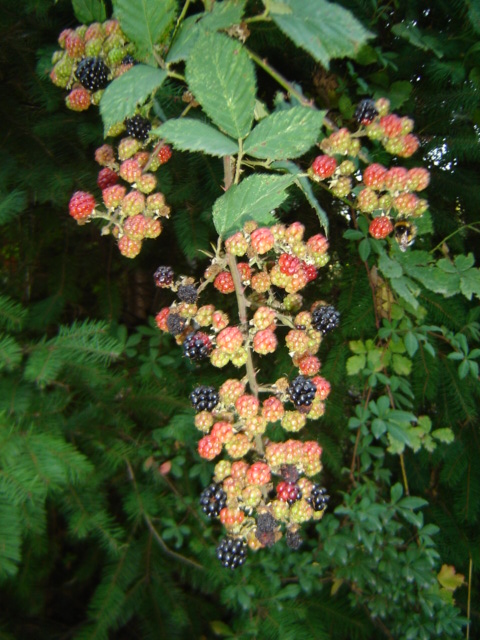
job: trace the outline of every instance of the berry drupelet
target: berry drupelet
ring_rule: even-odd
[[[327,506],[330,496],[326,494],[326,489],[322,488],[315,484],[311,490],[310,496],[307,500],[311,506],[315,511],[323,511]]]
[[[243,564],[247,557],[247,545],[243,540],[230,537],[225,537],[216,548],[216,554],[223,567],[234,569]]]
[[[162,288],[166,288],[170,287],[173,283],[174,279],[174,273],[173,269],[169,266],[159,266],[155,272],[153,278],[154,276],[155,286]]]
[[[340,318],[339,312],[331,305],[320,305],[313,310],[312,317],[312,324],[315,329],[323,334],[325,334],[336,328],[339,324]]]
[[[226,505],[227,495],[218,483],[213,483],[204,489],[200,496],[200,504],[205,514],[209,517],[215,517],[219,516],[220,512]]]
[[[354,115],[355,120],[361,124],[366,125],[371,124],[377,115],[378,117],[378,112],[375,106],[375,102],[370,99],[364,99],[358,104],[356,109]]]
[[[215,388],[211,386],[200,385],[193,390],[190,395],[190,400],[194,409],[198,412],[205,411],[211,411],[216,407],[219,402],[219,395]]]
[[[192,360],[197,361],[207,359],[213,348],[210,338],[208,335],[202,332],[196,332],[189,335],[186,339],[183,344],[184,355]]]
[[[136,115],[131,118],[127,118],[124,122],[127,134],[133,138],[138,140],[144,142],[148,139],[150,132],[151,128],[151,124],[149,120],[139,115]]]
[[[300,488],[297,484],[283,481],[278,484],[276,489],[277,495],[280,500],[289,504],[292,504],[298,501],[302,496],[302,492]]]
[[[105,88],[109,82],[109,78],[110,70],[104,62],[100,58],[94,57],[87,57],[80,61],[75,71],[75,75],[82,86],[90,91],[95,92]]]
[[[301,375],[295,378],[288,387],[288,392],[292,401],[296,407],[309,407],[312,403],[316,394],[316,385],[310,380]]]

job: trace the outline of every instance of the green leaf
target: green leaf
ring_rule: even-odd
[[[371,250],[371,247],[370,242],[368,238],[363,238],[360,242],[358,246],[358,250],[361,260],[365,262],[368,258],[370,254]]]
[[[394,503],[398,502],[403,495],[403,488],[401,484],[402,483],[396,483],[396,484],[392,486],[390,491],[391,495],[391,502]]]
[[[415,335],[415,334],[410,331],[405,335],[404,341],[406,349],[408,353],[411,357],[415,354],[418,349],[418,340]]]
[[[295,176],[295,183],[302,192],[309,203],[316,212],[320,223],[322,226],[326,234],[328,234],[329,224],[328,217],[326,213],[319,203],[314,194],[311,186],[311,182],[307,177],[299,175],[303,172],[294,162],[288,161],[280,161],[272,164],[272,167],[280,169],[285,169],[290,173]]]
[[[215,31],[225,29],[227,29],[233,25],[238,24],[242,21],[243,14],[245,9],[246,0],[225,0],[222,2],[218,2],[213,5],[212,11],[205,14],[200,23],[201,26],[206,30]]]
[[[166,58],[167,63],[174,63],[186,59],[189,55],[199,35],[199,15],[196,14],[185,19],[181,25]]]
[[[364,368],[366,363],[366,359],[365,355],[355,355],[348,358],[346,364],[347,375],[355,375],[360,372]]]
[[[224,238],[242,228],[245,221],[252,219],[263,225],[273,224],[275,220],[272,211],[284,201],[287,196],[286,189],[294,180],[293,176],[284,176],[260,174],[256,174],[245,179],[238,185],[233,186],[215,202],[213,209],[213,221],[218,234]]]
[[[273,160],[279,160],[299,157],[308,151],[316,142],[324,119],[325,111],[316,111],[302,106],[298,106],[288,110],[276,112],[264,118],[253,130],[248,136],[244,145],[244,153],[257,158]]]
[[[467,299],[471,300],[473,295],[480,298],[480,269],[476,269],[472,268],[462,273],[460,277],[460,289],[462,293]]]
[[[245,137],[250,130],[254,116],[256,87],[253,64],[240,43],[219,33],[200,35],[187,61],[186,70],[186,77],[190,88],[206,113],[216,125],[228,134],[237,139]]]
[[[408,376],[411,372],[412,365],[412,361],[408,358],[404,356],[397,354],[393,354],[392,359],[392,367],[396,374],[399,375]]]
[[[137,106],[142,103],[155,91],[159,88],[167,76],[167,72],[153,67],[139,64],[134,66],[129,70],[111,83],[106,89],[100,101],[100,111],[106,132],[115,124],[123,121],[134,114]]]
[[[152,134],[156,135],[170,142],[178,149],[184,151],[201,151],[209,155],[221,157],[238,153],[238,147],[237,143],[223,134],[215,128],[198,120],[186,118],[180,118],[178,119],[170,119],[160,127],[152,131]]]
[[[106,20],[106,9],[103,0],[72,0],[73,10],[78,21],[83,24],[88,24],[92,22],[102,22]]]
[[[306,50],[319,62],[328,69],[330,59],[334,58],[355,57],[368,38],[374,37],[353,15],[352,13],[338,5],[321,0],[283,0],[276,5],[270,6],[270,11],[273,19],[281,30],[298,46]],[[290,9],[292,13],[284,12],[284,8]]]
[[[401,265],[397,261],[390,258],[385,254],[381,254],[378,264],[380,270],[386,277],[391,278],[399,278],[403,273]]]
[[[376,439],[380,438],[385,432],[386,432],[387,428],[385,421],[378,418],[377,418],[373,420],[371,424],[371,428],[372,432]]]
[[[454,434],[451,428],[441,428],[433,431],[431,435],[433,437],[441,442],[448,444],[454,441]]]
[[[176,15],[177,4],[176,0],[135,0],[115,0],[115,14],[119,21],[122,29],[129,39],[135,43],[140,56],[145,56],[153,60],[154,46],[158,44],[171,25]]]
[[[415,510],[423,507],[428,505],[428,501],[419,497],[411,496],[405,496],[397,505],[402,508]]]
[[[0,370],[4,369],[11,370],[15,368],[21,361],[22,357],[22,350],[20,345],[16,342],[12,336],[0,334]]]
[[[412,91],[413,87],[411,83],[407,81],[397,81],[392,84],[387,92],[385,92],[385,96],[390,100],[392,110],[393,109],[399,109],[408,99]]]
[[[419,305],[416,297],[420,291],[413,281],[403,275],[402,277],[391,278],[390,283],[393,289],[407,302],[415,309],[417,309]]]
[[[465,579],[464,575],[460,574],[456,574],[456,570],[454,566],[444,564],[441,568],[440,572],[438,573],[437,578],[442,587],[450,591],[454,591],[465,583]]]
[[[438,58],[443,58],[443,53],[441,43],[435,38],[425,34],[412,22],[403,22],[392,26],[391,30],[394,34],[405,39],[414,46],[425,51],[433,51]]]

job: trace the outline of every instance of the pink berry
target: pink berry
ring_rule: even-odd
[[[335,158],[331,156],[325,155],[321,155],[316,157],[311,166],[311,170],[315,176],[322,180],[332,176],[335,171],[337,167],[337,162]]]
[[[202,438],[198,443],[198,452],[201,457],[207,460],[213,460],[216,456],[220,454],[222,449],[222,443],[218,440],[209,435]]]
[[[250,239],[252,248],[259,254],[261,255],[266,253],[274,247],[275,239],[272,233],[269,229],[265,227],[261,227],[252,232]]]
[[[69,203],[69,212],[72,217],[77,220],[83,220],[89,217],[94,211],[96,204],[94,196],[87,192],[77,191],[72,196]]]
[[[256,462],[252,465],[251,465],[246,474],[246,479],[249,484],[254,485],[264,485],[269,483],[271,478],[271,474],[269,466],[265,463],[261,462]]]
[[[136,257],[140,253],[141,249],[141,241],[134,240],[130,238],[125,234],[118,242],[118,247],[122,255],[126,257],[131,259]]]
[[[79,112],[87,110],[91,104],[91,97],[89,91],[82,87],[77,87],[70,92],[66,98],[66,104],[69,109],[75,111]]]
[[[105,168],[101,169],[97,177],[97,184],[102,191],[107,188],[117,184],[119,177],[117,173],[108,167],[103,167]]]
[[[258,331],[254,336],[253,341],[253,348],[255,352],[264,355],[272,353],[276,350],[278,343],[277,337],[273,331],[268,329]]]
[[[286,253],[282,253],[278,260],[279,267],[281,272],[288,275],[292,275],[299,270],[301,265],[301,261],[295,256]]]
[[[228,327],[224,329],[218,334],[216,340],[218,348],[219,347],[224,351],[229,354],[233,354],[243,345],[244,338],[242,333],[238,327],[232,326],[234,327]]]
[[[382,190],[384,186],[384,181],[387,170],[383,165],[376,163],[370,164],[372,165],[367,166],[363,173],[363,181],[366,187],[370,187],[376,190]]]
[[[385,216],[381,216],[372,220],[369,226],[369,232],[371,236],[377,239],[383,239],[387,237],[393,230],[393,225],[389,217]]]
[[[214,287],[219,291],[224,294],[233,293],[235,289],[233,278],[229,272],[224,271],[219,273],[216,277],[214,281]]]
[[[126,194],[126,188],[122,185],[115,185],[108,187],[102,191],[102,197],[105,204],[107,208],[115,208],[120,205],[122,201]]]

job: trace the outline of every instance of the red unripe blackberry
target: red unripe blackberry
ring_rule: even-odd
[[[388,216],[381,216],[372,220],[369,226],[369,232],[371,236],[377,239],[383,239],[387,237],[393,230],[393,224]]]
[[[222,443],[215,438],[209,435],[202,437],[198,444],[198,452],[201,457],[207,460],[213,460],[216,456],[220,454],[222,449]]]
[[[255,230],[251,233],[250,241],[252,247],[257,253],[261,255],[266,253],[273,248],[275,242],[275,238],[269,228],[263,227]]]
[[[359,102],[356,108],[354,115],[355,120],[361,124],[366,125],[370,124],[378,116],[378,112],[375,106],[375,102],[370,99],[364,99]]]
[[[77,220],[83,220],[89,217],[94,210],[96,205],[94,196],[87,192],[77,191],[72,196],[69,203],[69,212],[72,217]]]
[[[315,329],[323,334],[325,334],[334,329],[339,325],[340,315],[338,311],[331,305],[319,305],[312,311],[312,324]]]
[[[195,286],[191,285],[180,285],[178,288],[177,295],[180,300],[189,304],[194,304],[198,297],[197,290]]]
[[[172,151],[169,145],[163,145],[159,150],[157,155],[158,161],[160,164],[164,164],[168,162],[172,156]]]
[[[287,390],[293,403],[297,407],[309,407],[312,403],[315,397],[316,391],[316,385],[310,380],[301,375],[298,376],[292,381]]]
[[[67,36],[65,40],[65,48],[70,58],[79,59],[84,55],[85,49],[85,44],[81,36],[74,31],[71,31]]]
[[[252,485],[264,485],[269,483],[271,478],[271,474],[269,466],[265,463],[259,461],[254,463],[248,470],[246,474],[246,478],[248,483]]]
[[[66,104],[69,109],[74,111],[79,112],[86,110],[90,107],[91,103],[91,98],[90,94],[87,90],[82,87],[77,87],[70,92],[66,98]]]
[[[196,332],[189,335],[183,343],[183,350],[185,356],[194,361],[199,361],[207,359],[213,348],[209,335],[202,332]]]
[[[392,138],[398,136],[402,134],[402,121],[400,117],[394,114],[389,114],[391,115],[383,116],[380,120],[380,126],[387,137]]]
[[[288,504],[292,504],[301,498],[302,494],[300,487],[297,484],[283,481],[278,484],[276,489],[277,495],[280,500],[284,502],[288,502]]]
[[[335,158],[331,156],[325,155],[321,155],[316,157],[312,164],[311,169],[314,175],[323,180],[324,179],[332,176],[335,171],[337,167],[337,162]]]
[[[220,485],[216,483],[212,483],[206,488],[202,492],[200,496],[200,504],[204,512],[209,517],[217,517],[222,509],[226,506],[227,496],[225,492]]]
[[[87,57],[80,61],[75,71],[75,75],[82,86],[92,92],[95,92],[104,88],[108,85],[110,70],[100,58],[96,57]]]
[[[131,239],[125,234],[118,242],[118,247],[121,254],[126,257],[132,259],[136,257],[140,253],[142,244],[141,245],[141,241]]]
[[[330,496],[326,494],[326,489],[322,488],[318,485],[314,484],[311,490],[310,495],[307,501],[312,507],[316,511],[323,511],[327,506]]]
[[[219,291],[224,294],[232,293],[235,289],[233,278],[229,272],[224,271],[219,273],[216,277],[214,281],[214,287]]]
[[[108,167],[103,167],[105,168],[101,169],[97,177],[97,184],[102,191],[107,188],[117,184],[119,177],[117,173]]]
[[[156,286],[162,288],[166,288],[170,287],[173,283],[174,279],[174,272],[171,266],[159,266],[153,275]]]
[[[137,114],[131,118],[127,118],[124,122],[127,134],[133,138],[144,142],[148,139],[150,132],[151,128],[151,124],[149,120]]]
[[[318,275],[317,268],[313,265],[308,264],[304,262],[302,262],[302,268],[308,283],[316,279]]]
[[[247,555],[247,545],[243,540],[230,537],[225,537],[216,548],[216,554],[223,567],[234,569],[242,565],[246,561]]]
[[[372,188],[376,190],[382,190],[384,186],[384,180],[387,173],[387,169],[382,165],[378,163],[373,163],[366,167],[363,173],[363,181],[366,186]]]
[[[292,275],[297,272],[300,268],[302,263],[301,263],[300,259],[295,256],[285,253],[280,255],[278,261],[279,267],[281,272],[287,275]]]
[[[219,402],[219,395],[216,389],[212,386],[200,385],[193,390],[190,395],[190,400],[193,407],[197,412],[204,411],[204,410],[211,411],[216,407]]]

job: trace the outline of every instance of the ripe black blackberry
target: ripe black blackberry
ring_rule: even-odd
[[[196,332],[190,334],[186,339],[183,344],[184,355],[194,361],[198,361],[206,359],[212,351],[213,346],[208,335],[202,332]]]
[[[370,99],[364,99],[358,104],[354,113],[354,117],[356,121],[364,125],[368,125],[378,116],[378,112],[375,106],[375,102]]]
[[[301,375],[299,375],[291,382],[288,388],[288,392],[292,401],[296,407],[309,407],[312,403],[316,394],[316,385],[310,380]]]
[[[200,504],[203,510],[208,517],[217,517],[222,509],[226,506],[227,495],[220,485],[216,483],[212,483],[206,488],[202,492],[200,496]]]
[[[247,545],[243,540],[230,537],[225,537],[216,548],[216,554],[223,567],[234,569],[244,563],[247,557]]]
[[[126,54],[128,55],[125,55],[121,62],[122,65],[126,65],[131,64],[135,65],[139,63],[138,62],[131,54]]]
[[[177,314],[173,313],[169,313],[166,322],[167,328],[170,334],[175,336],[181,334],[185,328],[186,324],[186,319]]]
[[[110,69],[106,65],[99,57],[88,57],[81,60],[75,71],[75,76],[84,88],[94,92],[105,88],[109,82]]]
[[[338,311],[331,305],[319,305],[313,310],[312,317],[312,324],[315,329],[325,335],[325,334],[334,329],[339,325],[340,315]]]
[[[162,288],[166,288],[170,287],[173,283],[174,279],[174,272],[171,266],[159,266],[153,275],[156,286]]]
[[[310,496],[307,500],[310,504],[314,511],[320,511],[324,510],[327,506],[330,496],[326,494],[326,489],[319,486],[320,485],[315,484],[311,490]]]
[[[177,295],[180,300],[189,304],[194,304],[198,297],[197,290],[195,286],[191,285],[180,285],[178,288]]]
[[[143,142],[144,142],[148,139],[151,128],[151,124],[149,120],[139,115],[136,115],[131,118],[127,118],[124,122],[127,134],[132,137]]]
[[[303,540],[298,530],[287,529],[286,534],[286,540],[287,544],[290,548],[294,550],[298,550],[302,544]]]
[[[206,410],[209,411],[213,410],[217,405],[219,401],[219,394],[213,386],[200,385],[193,390],[190,395],[190,400],[194,409],[198,412]]]

